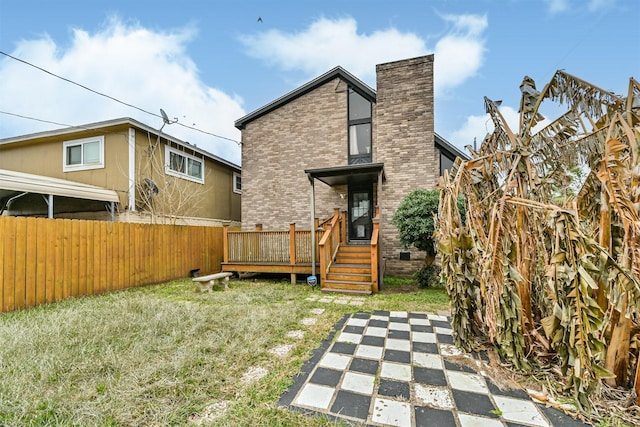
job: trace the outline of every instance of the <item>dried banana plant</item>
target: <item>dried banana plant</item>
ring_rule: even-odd
[[[640,372],[638,348],[640,325],[640,84],[631,78],[627,97],[619,96],[559,70],[542,91],[538,91],[533,80],[526,76],[521,85],[520,122],[518,131],[510,129],[496,105],[485,97],[485,107],[495,127],[469,161],[455,163],[450,175],[446,174],[440,179],[441,198],[436,232],[443,271],[451,300],[454,334],[458,345],[469,350],[486,339],[495,346],[502,358],[522,370],[559,366],[565,390],[584,411],[593,408],[592,396],[602,383],[640,393]],[[566,111],[553,121],[546,121],[539,110],[546,101],[566,106]],[[455,202],[461,194],[467,201],[467,220],[463,225]]]

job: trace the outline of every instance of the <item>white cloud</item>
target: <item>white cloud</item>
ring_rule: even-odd
[[[569,6],[569,0],[545,0],[548,5],[548,10],[551,14],[555,14],[564,12],[568,10]]]
[[[486,49],[483,34],[488,25],[487,16],[469,15],[444,15],[443,19],[452,24],[452,30],[437,42],[435,48],[435,70],[434,85],[436,96],[446,92],[460,85],[475,75],[482,65]]]
[[[558,14],[563,13],[569,11],[571,7],[570,0],[545,0],[548,6],[549,13],[554,14]],[[596,12],[601,10],[612,6],[617,0],[589,0],[587,6],[587,10],[590,12]],[[581,9],[584,5],[581,1],[576,3],[575,7],[580,7]]]
[[[21,41],[12,55],[95,90],[156,114],[163,108],[171,118],[177,117],[180,123],[238,141],[241,135],[233,126],[233,121],[244,114],[239,98],[207,86],[199,79],[197,67],[186,52],[187,45],[194,35],[193,31],[187,28],[169,32],[155,32],[134,24],[126,24],[116,18],[111,18],[101,30],[94,33],[74,28],[70,42],[58,45],[49,37]],[[157,129],[162,125],[161,119],[123,105],[56,78],[7,57],[0,64],[0,110],[45,120],[72,125],[79,125],[122,117],[131,117]],[[164,127],[164,132],[197,145],[203,149],[237,163],[241,160],[239,147],[235,143],[174,125]],[[8,137],[61,127],[0,114],[0,137]]]
[[[485,50],[483,34],[488,24],[486,16],[470,15],[445,15],[441,18],[451,25],[450,31],[436,43],[435,48],[430,49],[422,37],[410,32],[402,32],[394,28],[390,28],[367,34],[358,31],[357,22],[352,18],[329,19],[321,18],[302,31],[295,33],[288,33],[278,30],[271,30],[253,35],[244,35],[239,39],[246,47],[249,55],[288,71],[303,71],[307,80],[315,77],[339,65],[375,88],[375,65],[381,63],[435,53],[435,87],[438,94],[461,84],[476,73],[481,66]]]
[[[588,9],[590,12],[594,12],[607,8],[611,6],[615,3],[615,0],[590,0],[588,5]]]
[[[473,147],[474,137],[479,148],[485,136],[493,131],[494,127],[492,120],[488,114],[469,116],[461,128],[451,133],[450,139],[463,146],[469,145]],[[502,105],[499,109],[509,127],[514,133],[518,133],[519,121],[519,114],[517,110],[509,106]]]
[[[288,33],[278,30],[271,30],[253,35],[244,35],[239,39],[247,48],[247,53],[251,56],[265,61],[287,71],[302,71],[309,78],[313,78],[339,65],[371,85],[375,84],[375,64],[423,55],[427,53],[425,42],[418,36],[412,33],[404,33],[392,28],[367,34],[358,33],[356,21],[352,18],[345,18],[333,20],[321,18],[299,33]]]

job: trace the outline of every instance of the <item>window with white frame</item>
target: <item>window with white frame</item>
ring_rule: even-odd
[[[204,167],[203,160],[194,156],[178,150],[169,146],[165,146],[165,170],[167,174],[175,176],[200,183],[204,183]]]
[[[86,138],[76,140],[64,141],[63,146],[63,171],[66,172],[81,170],[104,168],[104,136],[98,136],[94,137]]]
[[[241,174],[233,172],[233,190],[235,193],[242,194]]]

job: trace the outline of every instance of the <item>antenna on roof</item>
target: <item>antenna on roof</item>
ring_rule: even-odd
[[[163,124],[161,128],[160,127],[160,131],[162,131],[162,129],[165,125],[170,124],[176,123],[179,120],[176,118],[173,119],[175,120],[170,120],[168,116],[165,111],[161,108],[160,109],[160,113],[163,120]]]
[[[170,121],[165,111],[161,108],[160,107],[160,112],[162,117],[165,124],[170,124]]]

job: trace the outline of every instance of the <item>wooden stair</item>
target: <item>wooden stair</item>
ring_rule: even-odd
[[[370,249],[370,245],[341,245],[338,249],[335,260],[329,268],[326,279],[322,285],[322,292],[333,292],[349,294],[362,294],[367,295],[372,293],[371,260]]]

